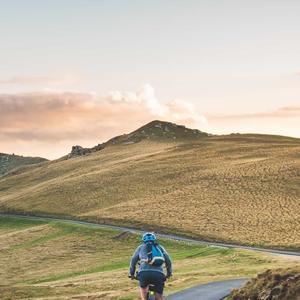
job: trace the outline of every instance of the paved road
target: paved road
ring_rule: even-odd
[[[248,279],[244,278],[229,280],[222,281],[209,283],[201,285],[181,291],[167,297],[166,296],[166,300],[218,300],[222,299],[230,294],[230,293],[234,288],[238,288],[242,286],[246,283]]]
[[[246,246],[234,244],[215,242],[209,242],[201,240],[190,238],[186,238],[178,235],[170,234],[165,234],[157,232],[156,231],[156,235],[163,238],[186,242],[195,244],[206,245],[225,248],[233,248],[253,250],[258,251],[278,254],[296,256],[300,256],[300,252],[294,251],[285,250],[269,249],[256,247]],[[127,231],[136,234],[140,234],[145,231],[139,229],[120,226],[94,223],[92,222],[75,220],[71,219],[61,218],[54,216],[45,215],[41,216],[26,215],[18,214],[14,214],[0,213],[0,216],[5,216],[18,217],[35,220],[40,220],[57,221],[74,224],[79,224],[91,226],[100,228],[104,228],[113,229],[121,231]]]

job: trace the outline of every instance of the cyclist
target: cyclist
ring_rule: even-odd
[[[148,287],[150,284],[154,286],[153,290],[155,291],[155,300],[163,300],[163,295],[164,283],[166,279],[172,276],[172,263],[170,258],[166,250],[162,246],[158,244],[155,234],[150,232],[146,232],[142,237],[143,243],[137,247],[131,259],[129,274],[130,279],[134,279],[135,274],[136,264],[139,263],[138,273],[137,277],[139,281],[140,291],[141,296],[142,300],[147,300]],[[165,264],[167,273],[165,277],[163,269],[163,264]]]

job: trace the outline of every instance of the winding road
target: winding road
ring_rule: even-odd
[[[209,283],[196,286],[176,293],[166,297],[166,300],[218,300],[222,299],[230,294],[230,293],[234,288],[238,288],[242,286],[246,283],[248,279],[244,278],[239,279],[227,280]]]
[[[247,280],[246,278],[237,278],[239,279],[228,280],[209,283],[196,286],[176,293],[166,297],[166,300],[218,300],[222,299],[228,295],[232,289],[241,287]],[[226,248],[235,248],[252,250],[283,255],[300,256],[300,252],[284,250],[270,249],[247,246],[225,243],[211,242],[178,236],[179,235],[158,233],[157,236],[164,238],[191,243]],[[127,231],[136,234],[140,234],[145,231],[138,229],[106,224],[100,224],[91,222],[60,218],[51,216],[38,216],[15,214],[0,213],[0,217],[15,217],[33,220],[56,221],[72,224],[78,224],[101,228],[114,229],[120,231]]]
[[[224,248],[232,248],[253,250],[258,251],[279,254],[283,255],[300,256],[300,252],[287,250],[281,250],[266,248],[247,246],[235,244],[216,242],[210,242],[193,238],[188,238],[173,234],[168,234],[160,233],[156,231],[156,235],[162,238],[186,242],[195,244],[212,246]],[[39,220],[56,221],[63,222],[71,224],[78,224],[102,228],[114,229],[119,231],[128,232],[136,234],[141,234],[146,232],[140,229],[121,226],[105,224],[93,223],[94,222],[75,220],[71,219],[61,218],[55,216],[43,215],[45,216],[39,215],[41,216],[34,215],[16,214],[0,213],[0,217],[15,217],[28,219],[35,220]]]

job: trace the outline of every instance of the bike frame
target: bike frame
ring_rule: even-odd
[[[155,300],[155,291],[153,290],[154,286],[155,285],[149,284],[151,285],[148,285],[147,300]],[[138,280],[138,276],[137,275],[139,273],[135,273],[137,274],[134,277],[135,280]]]
[[[148,288],[147,299],[150,300],[155,300],[155,291],[152,290],[152,287],[154,287],[153,285],[149,285]]]

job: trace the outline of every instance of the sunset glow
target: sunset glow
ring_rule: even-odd
[[[300,2],[291,0],[283,1],[176,1],[116,1],[63,1],[14,0],[1,2],[0,19],[1,52],[0,62],[0,152],[44,157],[52,159],[69,153],[72,145],[93,146],[114,136],[132,131],[150,121],[156,119],[174,122],[215,134],[228,134],[234,132],[275,134],[300,137]]]

